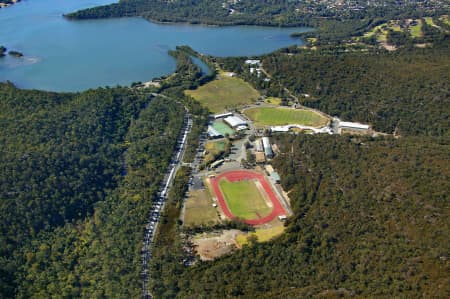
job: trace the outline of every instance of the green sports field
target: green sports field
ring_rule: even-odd
[[[222,121],[214,121],[212,125],[214,129],[215,129],[219,132],[224,136],[227,134],[229,135],[233,135],[234,134],[234,130],[232,129]]]
[[[259,107],[245,110],[244,113],[258,125],[265,125],[270,126],[281,125],[296,124],[315,127],[322,127],[326,125],[329,120],[325,117],[320,114],[313,111],[297,109],[285,108]]]
[[[255,219],[269,215],[272,210],[272,208],[267,205],[262,195],[256,186],[255,182],[252,180],[245,180],[237,182],[230,182],[226,179],[222,179],[219,183],[219,186],[224,196],[228,207],[234,216],[244,219]]]
[[[234,77],[229,77],[223,76],[222,78],[210,82],[202,86],[195,90],[188,90],[184,92],[188,95],[191,96],[215,113],[224,111],[224,110],[246,104],[252,103],[259,97],[259,93],[249,84],[241,79]]]

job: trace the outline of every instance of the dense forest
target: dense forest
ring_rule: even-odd
[[[152,101],[147,108],[140,113],[139,117],[131,126],[126,138],[130,145],[125,154],[125,162],[127,166],[127,173],[115,191],[110,193],[106,199],[95,206],[93,216],[81,223],[70,224],[49,234],[44,234],[24,251],[27,260],[25,267],[26,278],[20,286],[19,297],[26,298],[38,293],[40,297],[50,297],[54,296],[92,298],[112,298],[139,297],[141,293],[141,282],[140,278],[141,262],[140,254],[144,225],[159,183],[165,173],[159,170],[167,168],[183,118],[177,117],[183,113],[182,107],[166,100],[160,98]]]
[[[12,297],[19,287],[19,297],[29,297],[33,294],[45,297],[56,295],[94,297],[128,291],[115,285],[113,276],[120,280],[126,278],[139,289],[139,254],[135,251],[139,246],[146,212],[151,204],[151,198],[161,177],[160,169],[164,168],[173,150],[176,137],[181,127],[183,110],[178,104],[160,99],[152,99],[147,95],[132,91],[127,88],[99,89],[76,94],[67,94],[20,90],[8,83],[0,84],[1,126],[1,148],[0,162],[1,168],[0,191],[2,219],[0,223],[1,252],[1,291],[3,297]],[[129,288],[131,295],[137,289]],[[100,288],[98,283],[107,284]]]
[[[272,136],[283,152],[272,162],[281,175],[283,188],[288,191],[295,215],[288,220],[286,233],[270,243],[254,243],[231,255],[212,262],[200,262],[189,269],[180,265],[181,257],[177,245],[161,260],[155,261],[155,265],[164,270],[165,275],[158,281],[163,285],[153,289],[158,297],[199,298],[270,298],[353,297],[446,298],[450,295],[448,249],[450,245],[448,215],[450,211],[448,196],[450,174],[448,164],[449,143],[421,137],[375,139],[358,137],[294,135]]]

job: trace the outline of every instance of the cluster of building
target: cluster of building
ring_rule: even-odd
[[[298,0],[291,2],[297,3],[295,11],[299,13],[306,13],[310,15],[317,15],[321,16],[326,15],[332,15],[336,17],[347,16],[349,12],[354,12],[367,11],[368,9],[372,9],[376,7],[387,9],[394,8],[398,9],[402,8],[403,9],[408,8],[414,11],[420,9],[430,11],[435,11],[436,9],[445,7],[446,2],[442,0],[426,1],[397,0],[395,1],[365,0],[353,0],[349,1],[337,0]]]
[[[261,75],[261,71],[260,67],[261,61],[259,60],[254,60],[248,59],[250,60],[246,60],[245,63],[247,65],[250,67],[249,70],[250,74],[252,74],[252,75],[256,73],[257,77],[259,78]]]
[[[227,113],[217,114],[213,117],[215,122],[222,122],[235,132],[246,130],[249,128],[249,122],[241,116],[228,111]],[[219,130],[215,128],[213,124],[209,124],[207,132],[209,139],[223,138],[225,134]]]
[[[264,137],[255,141],[255,154],[256,162],[259,163],[264,163],[267,159],[271,159],[274,157],[274,153],[268,137]]]
[[[311,131],[312,134],[324,134],[322,133],[331,134],[354,133],[361,133],[365,134],[370,133],[370,125],[366,124],[363,124],[355,122],[348,122],[342,121],[338,118],[334,117],[332,122],[330,126],[325,126],[321,128],[316,128],[311,126],[307,126],[295,124],[291,124],[282,126],[273,126],[270,128],[271,132],[287,132],[293,129],[298,129]]]

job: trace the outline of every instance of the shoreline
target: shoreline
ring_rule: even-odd
[[[94,18],[96,17],[88,18],[80,18],[69,16],[78,11],[66,14],[62,14],[63,18],[69,21],[83,21],[104,20],[111,19],[134,18],[139,18],[147,21],[154,24],[161,25],[171,25],[175,26],[179,25],[209,27],[213,28],[230,27],[257,27],[276,28],[289,29],[300,28],[304,28],[308,30],[300,33],[308,32],[312,32],[318,30],[312,25],[303,24],[291,25],[260,24],[241,22],[243,23],[212,23],[196,21],[161,21],[147,17],[139,15],[133,15],[117,16]],[[298,34],[298,32],[294,32],[294,34]]]

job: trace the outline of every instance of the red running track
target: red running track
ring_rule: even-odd
[[[263,175],[252,171],[242,170],[238,170],[236,171],[231,171],[223,173],[214,178],[210,180],[213,190],[217,197],[219,205],[226,216],[231,219],[234,219],[235,217],[230,210],[226,203],[225,199],[221,190],[219,186],[219,181],[224,178],[231,182],[247,179],[258,179],[265,191],[269,197],[273,205],[272,212],[268,215],[262,218],[245,220],[245,223],[252,225],[261,225],[271,221],[276,217],[280,215],[286,215],[285,211],[269,184]]]

